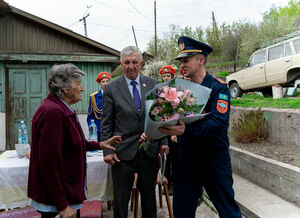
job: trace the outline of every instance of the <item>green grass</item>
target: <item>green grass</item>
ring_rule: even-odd
[[[229,73],[227,72],[220,72],[218,76],[221,77],[225,77],[229,75]]]
[[[300,167],[300,161],[299,160],[295,160],[294,163],[294,164],[296,167]]]
[[[233,64],[233,62],[231,61],[227,61],[229,62],[216,62],[207,64],[206,67],[207,69],[215,67],[223,67],[232,66]]]
[[[274,99],[271,97],[263,97],[257,94],[247,95],[249,94],[243,94],[242,98],[238,99],[231,99],[231,105],[235,106],[248,107],[261,107],[280,108],[295,108],[300,109],[300,98],[294,99],[296,98],[287,98],[287,97],[280,99]]]

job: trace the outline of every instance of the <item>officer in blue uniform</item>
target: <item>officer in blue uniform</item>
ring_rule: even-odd
[[[100,72],[98,75],[96,80],[100,87],[100,90],[91,94],[89,100],[89,104],[87,120],[88,125],[90,125],[92,119],[94,119],[95,123],[97,126],[98,141],[100,141],[101,124],[102,112],[102,97],[104,86],[110,81],[111,77],[109,73],[107,72]]]
[[[208,54],[214,50],[211,47],[203,43],[186,36],[183,36],[178,39],[178,43],[180,52],[176,59],[180,61],[184,76],[188,78],[193,82],[212,89],[208,102],[204,109],[209,114],[202,119],[190,124],[185,125],[181,120],[174,126],[164,126],[160,130],[169,135],[178,135],[178,145],[174,174],[174,185],[173,208],[175,218],[194,218],[197,206],[197,202],[201,194],[201,188],[204,187],[210,199],[217,210],[220,217],[241,218],[241,213],[239,207],[235,201],[234,196],[232,172],[229,150],[229,142],[227,132],[229,124],[230,104],[230,95],[227,85],[221,82],[206,72],[205,66]]]

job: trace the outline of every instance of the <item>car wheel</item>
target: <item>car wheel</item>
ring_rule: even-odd
[[[272,94],[272,88],[266,88],[262,90],[262,93],[264,97],[268,97],[272,96],[273,92]]]
[[[230,94],[232,98],[234,98],[241,97],[242,95],[242,90],[239,86],[238,83],[234,82],[236,83],[232,83],[230,86]]]

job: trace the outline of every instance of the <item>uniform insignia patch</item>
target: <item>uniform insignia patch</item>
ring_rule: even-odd
[[[219,99],[224,99],[222,100],[228,101],[228,95],[222,94],[220,92],[219,97]]]
[[[220,100],[220,98],[217,102],[217,111],[219,111],[221,113],[226,113],[228,110],[228,102],[224,100]]]

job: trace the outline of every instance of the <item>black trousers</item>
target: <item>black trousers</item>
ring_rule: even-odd
[[[199,152],[194,152],[194,156],[188,154],[180,149],[178,149],[177,157],[174,174],[174,185],[173,204],[174,218],[195,218],[195,214],[198,200],[201,195],[202,187],[204,187],[208,195],[218,212],[220,218],[241,218],[242,216],[239,207],[234,199],[234,195],[232,173],[229,151],[228,149],[206,153],[206,154]]]
[[[37,211],[41,214],[41,218],[53,218],[59,214],[58,212],[47,212]],[[80,218],[80,210],[77,210],[76,218]]]
[[[158,171],[158,161],[157,157],[153,158],[149,158],[141,148],[138,152],[135,158],[131,161],[126,161],[116,162],[116,164],[112,166],[113,190],[114,190],[114,218],[128,218],[128,205],[134,180],[134,173],[138,173],[138,178],[137,185],[141,195],[142,218],[157,218],[156,205],[155,189],[156,183],[156,179]]]

